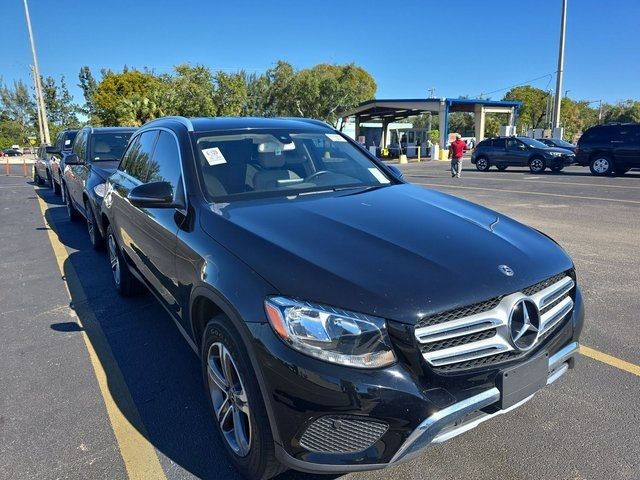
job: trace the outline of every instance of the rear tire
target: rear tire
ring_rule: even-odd
[[[544,171],[546,167],[545,160],[540,157],[533,157],[529,162],[529,166],[530,172],[534,174],[538,174],[544,172]]]
[[[476,160],[476,167],[478,171],[480,171],[484,172],[488,171],[490,167],[490,163],[486,157],[481,157],[477,159]]]
[[[203,378],[207,400],[221,441],[232,463],[244,478],[251,480],[267,480],[285,471],[286,467],[279,463],[275,456],[275,445],[262,395],[246,350],[237,331],[231,324],[227,317],[221,314],[210,320],[204,331],[202,341],[201,359]]]
[[[590,170],[593,175],[600,176],[604,176],[609,175],[613,172],[614,168],[614,164],[610,157],[603,155],[595,155],[591,160],[589,166]]]

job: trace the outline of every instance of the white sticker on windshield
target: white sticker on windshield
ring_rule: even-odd
[[[69,145],[71,144],[71,140],[70,139],[66,139],[64,143],[66,145],[64,146]]]
[[[203,149],[202,152],[209,165],[213,166],[227,163],[226,160],[221,152],[218,147],[213,147],[211,148]]]
[[[390,180],[385,177],[377,168],[368,168],[368,169],[371,173],[380,183],[385,184],[389,184]]]
[[[325,134],[328,139],[335,142],[345,142],[347,141],[345,138],[338,134]]]

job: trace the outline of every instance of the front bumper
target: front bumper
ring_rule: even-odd
[[[467,431],[484,422],[524,404],[533,394],[507,409],[501,409],[500,367],[491,370],[446,376],[426,373],[424,369],[416,370],[400,351],[399,362],[387,368],[369,371],[348,368],[330,364],[305,356],[284,345],[266,324],[252,324],[250,328],[256,341],[256,351],[265,387],[264,397],[276,443],[276,455],[281,462],[291,468],[311,473],[338,473],[379,469],[409,460],[420,454],[429,445],[443,442]],[[382,422],[387,425],[386,431],[369,446],[358,451],[317,451],[305,444],[304,436],[314,423],[326,418],[331,419]],[[578,288],[572,316],[552,338],[529,358],[548,353],[547,384],[551,384],[573,367],[578,349],[578,341],[584,318],[582,301]],[[331,428],[320,431],[329,436],[334,433]],[[341,447],[339,441],[332,444]],[[333,425],[338,432],[341,427]]]

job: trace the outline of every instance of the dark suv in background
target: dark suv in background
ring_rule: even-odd
[[[142,283],[164,306],[200,359],[207,400],[224,447],[234,464],[247,478],[265,480],[288,467],[308,472],[331,473],[377,469],[416,457],[428,445],[442,442],[521,405],[572,368],[584,319],[583,303],[571,259],[552,239],[503,215],[455,197],[406,183],[398,170],[384,164],[351,139],[322,122],[307,119],[205,118],[188,120],[180,117],[150,121],[133,135],[117,171],[108,179],[102,209],[114,286],[123,295],[133,294]]]
[[[47,147],[46,151],[49,155],[49,169],[50,177],[49,182],[55,193],[60,195],[63,192],[61,187],[62,183],[62,177],[64,166],[64,158],[71,152],[73,143],[78,130],[65,130],[58,133],[55,142],[52,147]]]
[[[587,129],[579,139],[577,145],[576,160],[579,165],[589,166],[592,174],[597,175],[609,175],[613,173],[622,175],[632,168],[640,168],[640,123],[619,123],[613,124],[598,125]]]
[[[539,141],[526,137],[499,137],[484,140],[477,145],[472,154],[471,161],[479,171],[488,171],[491,166],[495,166],[503,172],[509,166],[529,167],[531,173],[541,173],[547,168],[559,173],[564,167],[573,163],[575,156],[570,150],[556,147],[550,147]]]
[[[88,126],[79,131],[74,141],[72,150],[65,158],[66,167],[63,173],[62,182],[63,195],[69,216],[72,221],[79,220],[82,216],[86,219],[89,237],[94,248],[99,249],[103,245],[105,232],[101,230],[101,223],[95,220],[100,217],[100,208],[105,192],[105,180],[116,170],[129,139],[136,129],[127,127],[96,128]]]

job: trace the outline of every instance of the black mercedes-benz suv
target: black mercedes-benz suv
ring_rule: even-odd
[[[537,140],[526,137],[498,137],[484,140],[477,145],[472,154],[471,161],[479,171],[487,171],[494,165],[502,172],[510,166],[516,166],[529,167],[530,171],[535,174],[542,173],[546,168],[550,168],[553,172],[559,172],[565,167],[574,162],[575,156],[573,152],[564,148],[551,147]]]
[[[623,175],[633,168],[640,168],[640,123],[616,123],[594,126],[585,131],[578,141],[576,152],[576,160],[579,165],[589,166],[592,174],[600,176],[614,174]]]
[[[552,239],[503,215],[452,196],[405,183],[399,171],[380,162],[352,140],[322,122],[302,119],[202,118],[170,117],[149,122],[133,135],[117,171],[108,179],[102,209],[114,286],[123,295],[133,294],[142,284],[150,289],[171,315],[188,342],[200,357],[206,394],[219,433],[233,463],[248,479],[267,479],[286,468],[325,473],[378,469],[412,458],[428,445],[441,442],[520,405],[572,368],[585,313],[571,258]]]
[[[105,180],[116,170],[129,139],[136,128],[128,127],[97,127],[86,126],[76,135],[71,152],[65,158],[65,169],[61,181],[63,196],[70,220],[75,221],[85,217],[89,236],[93,249],[103,249],[105,233],[102,229],[102,223],[94,220],[100,216],[100,207],[105,191]]]

